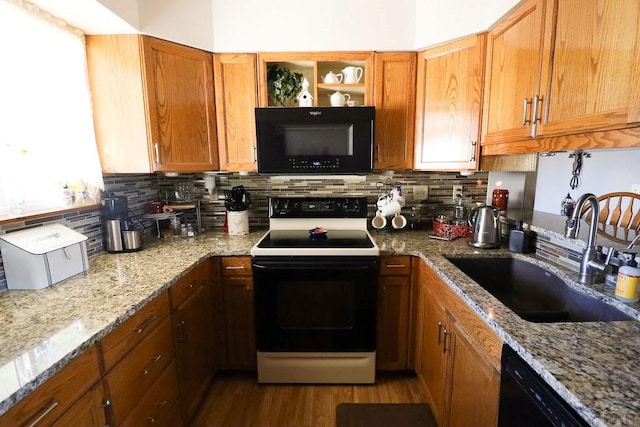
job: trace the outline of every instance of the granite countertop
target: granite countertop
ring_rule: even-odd
[[[229,236],[223,233],[209,232],[192,238],[153,242],[140,252],[114,255],[104,254],[91,258],[88,274],[75,277],[40,291],[9,291],[0,295],[0,414],[5,412],[18,401],[49,378],[83,351],[98,341],[154,297],[168,288],[198,262],[211,256],[248,255],[251,248],[266,231],[256,231],[244,236]],[[532,255],[512,254],[504,249],[482,250],[469,247],[464,238],[448,242],[429,239],[429,231],[411,231],[391,232],[371,231],[383,254],[402,254],[418,256],[436,271],[458,294],[566,400],[592,425],[640,425],[640,366],[637,362],[637,352],[640,347],[640,322],[578,323],[562,323],[544,324],[524,321],[450,263],[444,256],[512,256],[540,264],[567,280],[570,285],[608,301],[636,319],[640,319],[640,304],[623,304],[613,298],[613,289],[599,285],[587,289],[573,282],[576,274],[538,259]]]

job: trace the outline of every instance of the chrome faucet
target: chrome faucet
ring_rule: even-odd
[[[593,193],[584,193],[577,201],[572,215],[567,221],[567,228],[565,233],[565,237],[574,239],[578,236],[581,212],[586,202],[590,203],[592,212],[589,233],[585,249],[583,251],[578,280],[582,284],[591,284],[595,283],[596,271],[605,271],[614,252],[613,248],[609,248],[605,263],[598,261],[599,252],[596,246],[596,242],[599,213],[599,206],[597,198]]]
[[[626,248],[627,249],[633,249],[633,248],[637,242],[640,238],[640,234],[637,234],[635,237],[629,244]]]

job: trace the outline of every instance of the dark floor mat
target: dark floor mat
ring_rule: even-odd
[[[368,404],[342,403],[337,406],[336,411],[336,423],[337,427],[438,427],[428,404]]]

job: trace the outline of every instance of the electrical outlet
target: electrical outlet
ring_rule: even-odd
[[[463,190],[463,186],[461,185],[453,185],[452,196],[452,200],[455,201],[456,201],[459,194],[461,194]]]
[[[417,201],[424,200],[428,198],[429,193],[429,189],[428,185],[416,185],[414,186],[413,187],[413,199]]]
[[[640,184],[632,184],[631,187],[631,192],[638,194],[640,194]]]

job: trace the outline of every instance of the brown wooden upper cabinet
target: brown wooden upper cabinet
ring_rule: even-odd
[[[268,79],[267,75],[269,66],[276,66],[281,69],[287,69],[292,72],[302,74],[309,83],[309,92],[313,98],[313,106],[331,106],[330,96],[337,91],[349,95],[351,101],[356,101],[358,105],[373,105],[374,52],[288,52],[274,53],[266,52],[258,54],[259,102],[260,107],[281,106],[269,98]],[[354,67],[363,69],[358,73],[359,79],[356,83],[345,83],[343,78],[339,83],[325,83],[325,78],[330,72],[336,75],[344,74],[343,70],[348,67]],[[294,95],[286,106],[297,106]]]
[[[216,93],[215,97],[218,129],[218,145],[220,161],[220,169],[224,171],[237,172],[243,171],[252,172],[257,171],[255,115],[254,110],[257,106],[258,98],[256,72],[256,54],[214,54],[214,76]]]
[[[87,57],[97,141],[103,172],[110,173],[189,172],[219,170],[216,140],[212,53],[146,36],[134,35],[97,35],[87,37]]]
[[[612,2],[585,2],[578,0],[526,0],[498,23],[489,33],[486,88],[483,125],[483,154],[500,154],[585,148],[606,148],[638,145],[639,129],[634,129],[640,121],[640,32],[637,25],[640,20],[640,4],[635,0],[624,0]],[[591,131],[591,136],[580,135]]]
[[[418,68],[416,122],[416,137],[414,155],[414,169],[419,170],[477,170],[479,163],[479,154],[480,122],[483,88],[486,39],[486,33],[467,37],[421,51],[418,55]]]
[[[410,170],[413,166],[413,150],[415,115],[416,54],[412,52],[386,52],[375,54],[375,70],[374,103],[376,110],[376,122],[374,164],[374,168],[380,170]]]

